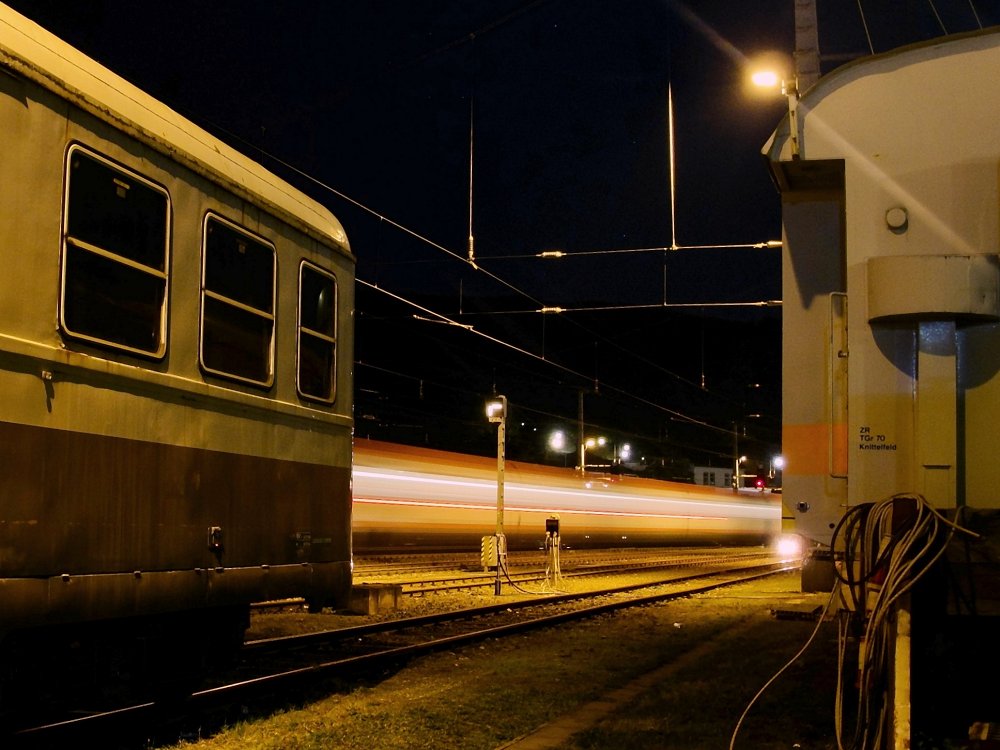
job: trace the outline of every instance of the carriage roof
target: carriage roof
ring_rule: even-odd
[[[41,86],[149,145],[196,172],[294,225],[320,241],[337,247],[347,255],[350,251],[345,231],[330,211],[271,172],[229,146],[140,89],[33,22],[0,3],[0,65]]]

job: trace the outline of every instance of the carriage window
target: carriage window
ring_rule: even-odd
[[[161,357],[165,351],[168,251],[169,201],[165,190],[136,174],[75,146],[69,150],[61,282],[60,325],[65,335],[147,356]]]
[[[201,364],[207,372],[269,387],[273,380],[274,302],[275,288],[275,251],[273,246],[243,229],[216,216],[208,215],[205,222],[202,283]]]
[[[313,265],[303,262],[300,269],[298,328],[298,390],[301,396],[329,403],[335,399],[336,335],[337,290],[335,277]]]

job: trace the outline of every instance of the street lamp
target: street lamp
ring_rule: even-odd
[[[607,438],[603,437],[589,437],[581,440],[580,449],[580,461],[581,473],[585,473],[586,467],[586,450],[596,447],[604,447],[607,443]]]
[[[793,156],[798,157],[799,153],[798,113],[799,91],[799,84],[797,71],[789,77],[781,70],[787,70],[787,66],[780,60],[771,55],[771,59],[760,61],[757,68],[751,72],[750,80],[756,88],[768,90],[780,90],[782,96],[786,97],[789,117],[789,131]]]
[[[560,430],[555,430],[549,437],[548,445],[550,449],[556,452],[564,452],[566,445],[566,436],[564,432]]]
[[[574,441],[568,433],[561,429],[554,429],[548,436],[546,446],[547,450],[555,455],[556,458],[560,458],[563,466],[567,465],[568,456],[577,452]]]
[[[628,461],[631,457],[631,446],[628,442],[621,445],[618,455],[618,458],[620,463]]]
[[[493,540],[496,566],[495,595],[499,595],[501,591],[501,568],[505,561],[506,555],[506,548],[503,519],[504,511],[505,434],[505,424],[507,412],[507,401],[505,396],[498,396],[486,403],[486,414],[490,423],[498,424],[497,438],[497,510],[495,534]]]

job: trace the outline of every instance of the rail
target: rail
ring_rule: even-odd
[[[211,726],[213,714],[221,726],[231,706],[254,706],[257,713],[266,714],[310,694],[331,679],[353,681],[379,670],[432,652],[460,647],[486,639],[499,638],[588,618],[616,610],[667,601],[751,581],[799,568],[797,560],[704,572],[667,580],[557,596],[550,596],[303,635],[256,641],[246,644],[246,657],[240,676],[199,691],[182,700],[128,706],[21,729],[12,735],[17,747],[45,747],[92,742],[112,735],[120,738],[132,732],[140,742],[162,732],[185,734],[176,728],[187,720],[200,727]],[[339,644],[359,644],[368,651],[329,659],[329,647]],[[462,623],[469,625],[450,635],[420,635],[420,628],[439,628],[443,623],[456,627]],[[406,632],[416,632],[412,642],[399,645],[391,641]],[[534,617],[520,616],[540,607],[561,609]],[[481,619],[500,617],[508,621],[482,628]],[[598,598],[613,600],[590,606],[574,606]],[[633,596],[637,591],[667,587],[655,593]],[[382,643],[367,642],[375,635],[390,636]]]

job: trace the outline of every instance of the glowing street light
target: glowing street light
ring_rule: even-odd
[[[748,457],[745,455],[741,455],[736,459],[735,464],[734,485],[734,489],[738,492],[741,487],[741,473],[740,469],[741,465],[747,461]]]
[[[767,90],[776,90],[780,87],[781,94],[787,98],[789,121],[789,131],[793,156],[799,156],[798,117],[799,84],[797,73],[785,73],[790,67],[780,55],[769,55],[761,58],[753,64],[749,78],[755,88]]]
[[[755,71],[751,75],[751,80],[754,85],[763,88],[770,88],[777,89],[781,82],[781,78],[779,74],[771,70]]]
[[[549,437],[548,445],[550,449],[556,452],[564,452],[566,447],[566,434],[561,430],[556,430]]]
[[[506,416],[507,404],[505,396],[499,396],[487,402],[486,407],[486,412],[489,422],[494,423],[504,423]]]
[[[628,461],[631,457],[631,445],[628,443],[624,443],[621,447],[619,453],[619,460],[622,462]]]
[[[596,447],[604,447],[607,443],[607,438],[602,436],[597,437],[588,437],[580,441],[580,469],[581,473],[585,473],[586,469],[586,453],[587,449],[592,449]]]

